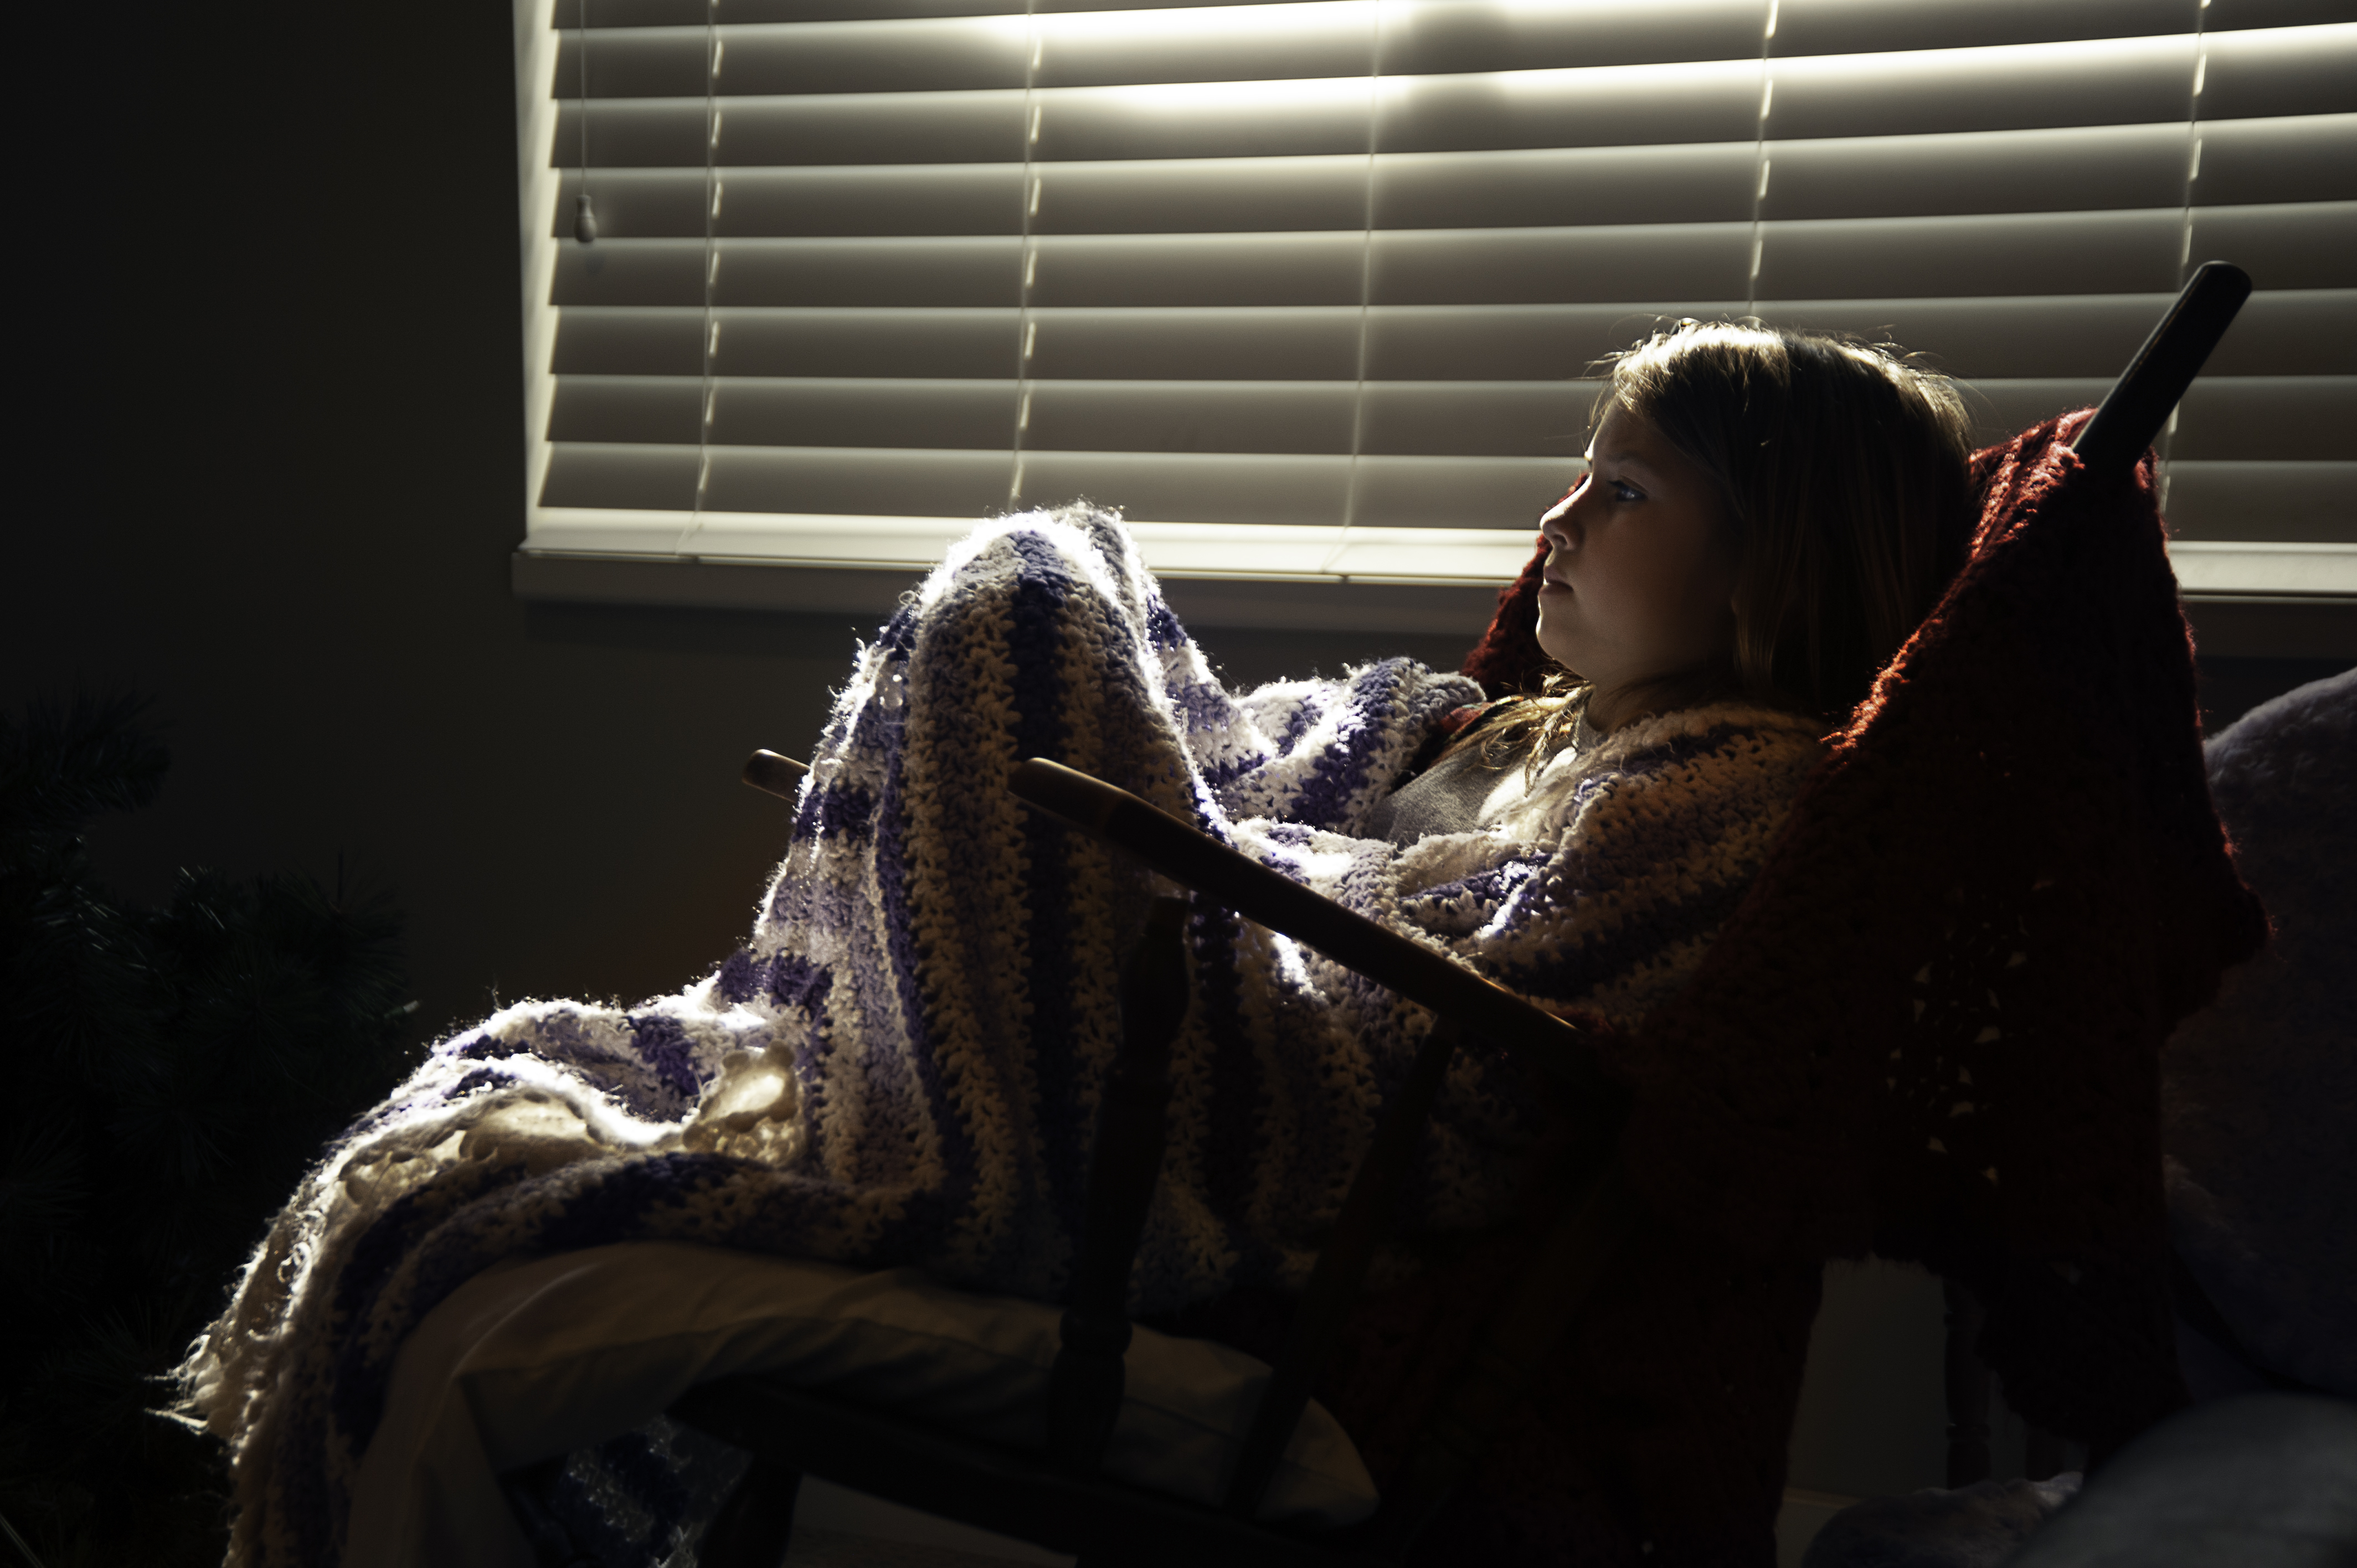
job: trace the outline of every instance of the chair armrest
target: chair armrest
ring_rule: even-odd
[[[1293,938],[1497,1045],[1577,1092],[1617,1100],[1623,1092],[1605,1076],[1583,1031],[1601,1031],[1600,1020],[1574,1026],[1398,933],[1372,921],[1219,842],[1133,794],[1049,759],[1032,758],[1017,764],[1008,788],[1024,801],[1137,857],[1157,872],[1228,907],[1246,918]]]

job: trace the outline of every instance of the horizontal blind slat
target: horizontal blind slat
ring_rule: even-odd
[[[1066,382],[1035,380],[1027,385],[1026,450],[1349,455],[1351,443],[1354,385],[1351,382]],[[1012,381],[791,381],[747,378],[722,381],[716,388],[712,440],[729,446],[1008,447],[1021,403]]]
[[[1968,215],[2176,207],[2184,198],[2190,138],[2182,122],[2157,125],[1769,143],[1764,219]],[[1379,230],[1749,220],[1759,183],[1758,147],[1748,142],[1616,149],[1555,149],[1377,156],[1372,164],[1372,209]],[[1369,160],[1356,156],[1035,165],[1030,231],[1051,234],[1360,229],[1367,210]],[[1023,232],[1028,196],[1020,164],[726,169],[718,172],[715,230],[724,237],[1009,235]],[[2357,114],[2203,124],[2196,198],[2200,206],[2357,199]],[[712,184],[702,167],[602,170],[592,176],[602,234],[609,238],[703,236]],[[581,177],[567,171],[550,211],[551,234],[569,238]],[[2073,171],[2069,182],[2047,177],[2058,166]]]
[[[2357,429],[2357,377],[2205,377],[2196,381],[2180,403],[2176,431],[2168,442],[2170,457],[2191,459],[2275,459],[2291,462],[2340,462],[2357,456],[2351,432]],[[2099,403],[2111,385],[2111,378],[1990,379],[1963,382],[1978,442],[1994,442],[2040,419]]]
[[[2046,0],[1910,0],[1895,5],[1885,0],[1780,0],[1774,49],[1778,56],[1925,50],[1969,47],[2155,35],[2182,29],[2188,21],[2183,0],[2076,0],[2066,5]]]
[[[2357,113],[2249,120],[2206,120],[2197,126],[2200,147],[2193,200],[2202,206],[2242,205],[2357,199]]]
[[[715,161],[724,166],[766,166],[1021,162],[1026,146],[1022,92],[1015,91],[747,100],[723,106]],[[594,103],[587,108],[587,162],[593,168],[704,166],[711,129],[705,105],[701,97]],[[574,167],[581,157],[583,107],[570,99],[558,104],[550,148],[551,167]]]
[[[719,375],[1001,378],[1014,373],[1020,338],[1017,311],[1011,306],[1000,309],[859,310],[733,308],[716,312],[714,370]],[[552,367],[558,374],[702,374],[707,328],[701,307],[680,306],[667,308],[585,307],[565,309],[560,317]]]
[[[2348,0],[2212,0],[2205,12],[2204,30],[2214,33],[2240,30],[2312,25],[2349,20]]]
[[[1281,526],[1302,523],[1340,524],[1347,499],[1351,461],[1345,456],[1083,452],[1025,453],[1021,500],[1051,505],[1082,496],[1139,519]]]
[[[537,500],[543,506],[684,511],[694,507],[701,456],[694,446],[592,444],[551,441],[548,466]]]
[[[1744,295],[1752,236],[1748,222],[1519,230],[1386,231],[1373,236],[1369,286],[1372,305],[1398,305],[1467,302],[1604,302],[1652,295],[1731,299]]]
[[[2190,38],[2179,36],[2129,39],[1776,59],[1769,134],[1777,140],[2031,129],[2060,125],[2134,124],[2185,116],[2195,56]]]
[[[1118,88],[1044,88],[1031,96],[1039,122],[1032,156],[1042,162],[1363,154],[1370,92],[1377,104],[1376,147],[1389,153],[1684,145],[1749,141],[1759,128],[1760,66],[1755,59],[1433,77],[1221,82]],[[1961,58],[1913,55],[1777,62],[1770,135],[1779,142],[2181,123],[2190,103],[2191,43],[2182,38],[1953,52]],[[716,157],[722,166],[1020,161],[1028,140],[1020,89],[724,98]],[[592,166],[702,166],[708,127],[701,95],[591,102],[587,156]],[[2357,109],[2357,89],[2319,94],[2290,81],[2275,90],[2203,97],[2202,113],[2212,120],[2340,113]],[[579,102],[560,101],[551,157],[562,166],[580,156]],[[2329,27],[2318,48],[2357,76],[2357,47]]]
[[[2065,6],[2044,0],[1795,0],[1780,7],[1777,44],[1781,52],[1806,54],[2135,36],[2185,27],[2183,0],[2076,0]],[[1557,30],[1574,33],[1600,50],[1658,47],[1661,34],[1684,41],[1691,58],[1704,58],[1711,48],[1756,49],[1760,24],[1757,0],[1593,0],[1557,7],[1558,16],[1494,0],[1385,0],[1386,27],[1444,39],[1469,34],[1483,49],[1531,48]],[[745,23],[871,22],[884,19],[1020,15],[1006,0],[729,0],[728,17]],[[547,22],[562,33],[585,22],[593,30],[699,26],[706,16],[705,0],[590,0],[585,14],[578,0],[552,0]],[[2346,0],[2214,0],[2203,21],[2210,32],[2331,22],[2346,18]],[[1167,0],[1160,5],[1131,0],[1039,0],[1039,16],[1202,8],[1201,0]]]
[[[1800,301],[1763,300],[1756,306],[1762,318],[1776,324],[1851,331],[1927,353],[1942,369],[1966,378],[2025,379],[2115,376],[2126,364],[2173,297],[2173,291],[2108,295]],[[2357,290],[2320,290],[2254,293],[2207,365],[2212,374],[2321,373],[2357,361]]]
[[[703,243],[685,240],[601,241],[595,247],[560,246],[552,298],[558,305],[688,305],[704,303],[709,273],[714,302],[725,305],[817,305],[1012,306],[1017,303],[1024,256],[1019,241],[958,238],[725,242],[708,269]]]
[[[2352,497],[2357,494],[2357,462],[2190,461],[2177,459],[2169,465],[2166,512],[2174,535],[2202,540],[2269,540],[2303,542],[2352,542]]]
[[[1366,386],[1360,451],[1369,456],[1534,456],[1577,458],[1587,448],[1587,419],[1594,396],[1589,385],[1566,379],[1520,382],[1371,382]]]
[[[704,504],[706,510],[963,517],[979,518],[1006,503],[1012,463],[1007,448],[993,451],[964,451],[909,448],[861,449],[716,447],[708,449],[709,471]]]
[[[1062,381],[1034,380],[1027,387],[1030,402],[1024,445],[1028,453],[1097,451],[1156,453],[1351,454],[1356,387],[1349,381],[1215,382]]]
[[[731,7],[731,17],[752,22],[784,22],[878,19],[890,17],[1004,14],[1009,9],[1004,0],[737,0]],[[547,26],[561,35],[587,26],[593,32],[701,25],[709,15],[709,0],[548,0]]]
[[[1349,455],[1355,436],[1362,454],[1575,457],[1584,446],[1585,416],[1595,388],[1567,380],[1517,382],[1379,382],[1324,381],[1030,381],[1019,394],[1014,381],[730,378],[715,383],[710,439],[724,446],[1006,447],[1019,406],[1026,409],[1028,451]],[[2201,377],[2182,400],[2169,455],[2190,460],[2357,461],[2357,374],[2333,376]],[[702,425],[704,386],[699,378],[570,377],[559,381],[550,434],[557,441],[695,444]],[[2101,401],[2109,378],[1983,378],[1961,382],[1984,439],[1993,440],[2041,418]]]
[[[704,238],[709,211],[713,231],[724,238],[798,238],[1010,236],[1022,233],[1023,171],[1019,163],[729,169],[711,177],[703,167],[593,170],[585,182],[578,170],[567,170],[557,182],[549,233],[561,240],[573,237],[576,196],[587,185],[597,206],[600,239]]]
[[[1039,50],[1029,84],[1049,91],[1367,79],[1372,60],[1369,6],[1349,0],[1235,8],[1229,26],[1209,26],[1200,12],[1168,10],[1038,20],[1017,16],[722,27],[714,89],[725,97],[1021,90],[1031,48]],[[2155,113],[2105,113],[2112,124],[2155,120],[2181,106],[2191,80],[2195,39],[2177,27],[2154,27],[2146,37],[2083,36],[1878,50],[1773,48],[1781,135],[1855,134],[1901,132],[1919,117],[1974,120],[1948,130],[2043,124],[2059,91],[2116,105],[2171,98]],[[1383,40],[1381,75],[1390,83],[1571,74],[1593,85],[1620,71],[1753,64],[1760,59],[1757,21],[1696,36],[1655,23],[1636,38],[1585,34],[1575,19],[1532,10],[1482,27],[1425,27],[1435,48],[1424,47],[1410,9],[1404,27]],[[2357,110],[2357,85],[2350,80],[2357,24],[2339,24],[2205,35],[2204,114],[2223,118]],[[588,38],[588,95],[598,100],[700,96],[705,91],[713,38],[699,26]],[[560,38],[552,96],[579,99],[582,40],[570,30]]]
[[[615,38],[592,34],[587,41],[588,91],[595,99],[703,96],[716,42],[719,65],[712,79],[715,90],[730,96],[816,93],[914,92],[1023,87],[1029,40],[1024,17],[1020,15],[786,25],[727,25],[708,34],[705,26],[641,29]],[[583,41],[570,31],[562,38],[551,91],[558,100],[581,97]]]
[[[1123,304],[1354,306],[1360,300],[1364,241],[1357,231],[1277,234],[1045,237],[1033,242],[1038,263],[1028,297],[1035,307]]]
[[[1372,528],[1531,529],[1535,535],[1538,516],[1564,494],[1586,465],[1578,460],[1552,456],[1532,457],[1372,455],[1361,457],[1352,516],[1356,525]]]
[[[2188,162],[2188,134],[2181,118],[2173,124],[1803,140],[1770,140],[1764,150],[1768,166],[1760,214],[1769,220],[2113,209],[2182,204]],[[2071,170],[2068,181],[2052,177],[2058,167]]]
[[[1045,451],[1023,455],[1025,498],[1060,499],[1082,494],[1142,520],[1277,525],[1340,521],[1354,467],[1348,456]],[[807,448],[715,446],[710,448],[705,511],[825,512],[847,515],[978,517],[1006,501],[1008,454],[909,448]],[[1519,527],[1560,495],[1579,467],[1564,458],[1374,456],[1359,458],[1357,519],[1368,527]],[[700,462],[697,448],[556,443],[541,504],[683,510],[692,510]]]
[[[703,394],[702,378],[613,377],[559,377],[554,392],[547,434],[551,441],[578,443],[696,445],[701,435]]]
[[[2255,287],[2271,290],[2346,288],[2357,285],[2357,201],[2193,209],[2190,258],[2230,257],[2250,274]]]
[[[2206,377],[2195,381],[2179,405],[2177,429],[2169,447],[2171,459],[2357,461],[2357,372],[2336,376]],[[2348,504],[2357,511],[2357,495]]]
[[[2338,113],[2357,111],[2357,22],[2345,20],[2330,25],[2205,35],[2206,65],[2199,112],[2205,118],[2229,119],[2292,114]]]
[[[1636,0],[1545,6],[1478,0],[1386,0],[1380,8],[1380,66],[1384,75],[1449,74],[1554,67],[1663,63],[1758,57],[1760,43],[1761,12],[1756,0],[1682,0],[1669,4]]]
[[[2168,291],[2179,281],[2183,227],[2182,210],[2137,211],[1890,219],[1789,220],[1763,225],[1764,248],[1758,287],[1762,295],[1781,298],[1887,296],[1901,294],[1964,295]]]
[[[1345,380],[1356,375],[1358,312],[1355,306],[1038,310],[1033,313],[1033,373],[1044,379]],[[2143,295],[1756,302],[1760,316],[1778,324],[1840,330],[1906,343],[1960,376],[2021,379],[2115,375],[2141,342],[2170,295]],[[1740,298],[1578,305],[1380,306],[1369,311],[1368,375],[1377,381],[1558,381],[1669,318],[1740,314]],[[734,307],[718,311],[714,371],[720,376],[1004,378],[1017,362],[1021,334],[1016,309],[853,310]],[[2209,362],[2211,375],[2330,375],[2357,363],[2357,289],[2255,293]],[[701,375],[705,323],[700,307],[570,307],[561,313],[553,367],[559,374]]]
[[[1358,384],[1351,381],[1064,381],[1042,378],[1028,381],[1027,451],[1239,452],[1350,455],[1357,419],[1361,452],[1396,455],[1577,456],[1593,387],[1566,379],[1511,382],[1376,382],[1365,386],[1361,417]],[[1006,447],[1022,400],[1014,381],[733,377],[715,382],[710,440],[728,446]],[[699,438],[704,382],[692,377],[567,376],[559,380],[549,435],[559,441],[694,444]]]
[[[1106,505],[1129,507],[1136,516],[1172,521],[1273,524],[1340,521],[1351,462],[1346,455],[1025,453],[1023,498],[1061,501],[1084,493]],[[919,449],[711,448],[705,508],[716,511],[828,511],[846,514],[980,516],[1006,503],[1012,466],[1009,455]]]

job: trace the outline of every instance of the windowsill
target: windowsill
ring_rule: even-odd
[[[1524,531],[1362,530],[1338,551],[1334,530],[1227,532],[1199,525],[1140,525],[1135,532],[1173,609],[1189,625],[1315,630],[1475,634],[1492,610],[1496,592],[1526,561],[1532,535]],[[845,520],[824,553],[795,556],[545,547],[536,539],[511,557],[512,591],[525,600],[838,614],[880,621],[968,524],[951,526],[930,520]],[[2203,652],[2232,657],[2357,658],[2357,545],[2186,541],[2172,545],[2171,557]]]

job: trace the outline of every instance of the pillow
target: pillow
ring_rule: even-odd
[[[1045,1448],[1044,1388],[1059,1346],[1060,1307],[944,1288],[913,1270],[871,1271],[670,1241],[609,1245],[502,1266],[473,1279],[425,1318],[397,1355],[386,1410],[356,1476],[346,1561],[353,1568],[529,1568],[533,1558],[496,1483],[498,1474],[619,1435],[660,1413],[694,1384],[758,1371],[1011,1446]],[[1139,1327],[1126,1354],[1125,1402],[1103,1465],[1109,1477],[1211,1505],[1269,1368],[1213,1341],[1176,1338]],[[1334,1528],[1372,1514],[1377,1492],[1355,1449],[1329,1412],[1312,1402],[1298,1426],[1257,1517],[1265,1522]]]

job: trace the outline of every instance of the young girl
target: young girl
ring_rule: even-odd
[[[1818,748],[1960,562],[1971,515],[1963,411],[1946,384],[1877,350],[1804,334],[1686,322],[1616,360],[1581,483],[1547,515],[1535,641],[1559,667],[1543,694],[1489,703],[1473,681],[1394,659],[1325,680],[1226,693],[1168,611],[1116,518],[1081,507],[992,522],[958,548],[861,657],[817,750],[786,855],[748,945],[701,983],[626,1011],[559,1002],[512,1006],[452,1040],[332,1149],[283,1212],[221,1318],[182,1369],[188,1412],[232,1444],[240,1507],[233,1559],[324,1563],[342,1551],[347,1492],[403,1338],[436,1303],[482,1270],[523,1254],[659,1238],[877,1265],[911,1263],[954,1285],[1057,1300],[1075,1249],[1098,1090],[1119,1033],[1114,979],[1156,886],[1135,865],[1024,808],[1004,788],[1016,761],[1049,756],[1115,783],[1543,1004],[1638,1019],[1688,975],[1745,888]],[[1194,1001],[1175,1049],[1168,1148],[1131,1288],[1136,1311],[1169,1312],[1246,1288],[1297,1289],[1429,1017],[1291,941],[1199,905],[1190,929]],[[1409,1241],[1499,1225],[1544,1122],[1511,1068],[1460,1052],[1412,1183]]]

